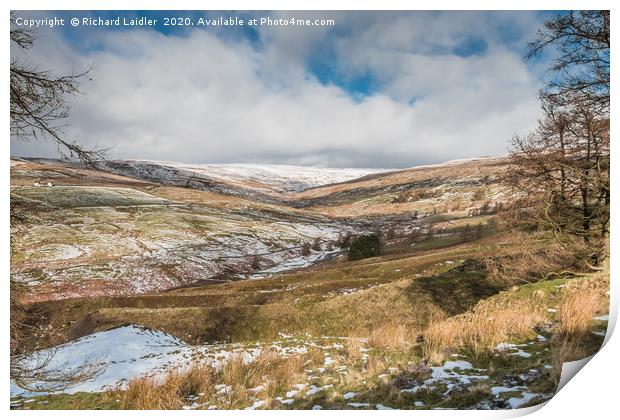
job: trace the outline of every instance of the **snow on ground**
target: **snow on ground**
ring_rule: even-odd
[[[269,348],[284,356],[307,353],[307,346],[318,346],[314,340],[301,341],[293,339],[285,339],[262,346],[250,346],[215,344],[192,346],[175,337],[160,331],[152,330],[133,325],[95,333],[56,347],[48,351],[38,352],[32,355],[30,362],[32,366],[41,366],[42,362],[46,362],[45,371],[53,373],[62,371],[67,372],[83,371],[83,367],[87,366],[89,371],[96,371],[94,377],[63,390],[62,393],[95,392],[125,385],[129,380],[143,376],[159,377],[173,370],[186,368],[197,362],[205,363],[217,369],[232,357],[239,356],[247,363],[259,356],[263,348]],[[25,396],[41,394],[23,389],[11,382],[11,396]],[[50,384],[37,383],[34,387],[42,387]],[[306,385],[301,384],[297,386],[297,392]],[[224,384],[221,391],[226,393]]]
[[[509,343],[501,343],[496,346],[496,350],[501,351],[515,350],[514,351],[514,352],[508,354],[512,356],[516,356],[525,358],[529,358],[532,356],[530,353],[526,352],[519,348],[519,347],[523,347],[526,345],[520,345]]]
[[[334,353],[343,348],[344,337],[296,338],[283,334],[281,339],[270,343],[238,344],[216,344],[192,346],[169,334],[132,325],[96,333],[57,347],[52,352],[48,370],[59,369],[75,369],[89,363],[100,368],[96,376],[62,391],[66,393],[93,392],[124,386],[130,379],[147,376],[160,378],[168,372],[186,368],[196,363],[205,363],[217,369],[233,357],[240,355],[247,364],[268,349],[275,351],[283,357],[307,353],[310,346],[323,350],[325,358],[321,368],[306,369],[308,382],[292,385],[291,389],[275,398],[285,405],[293,404],[297,400],[322,394],[331,395],[340,395],[349,408],[363,408],[391,409],[392,407],[370,402],[361,397],[359,390],[339,389],[335,377],[346,373],[350,366],[340,366],[339,356]],[[430,377],[425,380],[413,380],[402,392],[415,396],[419,392],[441,392],[445,397],[482,384],[490,387],[491,399],[480,402],[477,408],[521,408],[537,398],[545,400],[552,396],[535,392],[528,387],[541,374],[537,369],[531,369],[517,380],[513,377],[491,379],[487,369],[473,367],[471,362],[458,357],[446,361],[442,366],[430,366]],[[11,398],[27,398],[37,394],[11,384]],[[211,408],[211,402],[199,403],[191,399],[184,409]],[[223,383],[215,385],[216,394],[225,396],[232,390],[230,385]],[[246,409],[260,409],[264,403],[256,397]],[[514,345],[504,343],[498,347],[498,351],[521,349]],[[390,367],[379,377],[389,376],[398,372],[398,368]],[[247,390],[252,393],[257,394],[264,390],[263,385]],[[421,407],[425,405],[422,401],[416,401],[414,406]],[[37,360],[38,354],[34,354],[33,359]]]
[[[43,298],[64,298],[111,294],[118,295],[142,293],[176,287],[226,275],[227,279],[240,278],[259,273],[255,278],[267,277],[280,272],[308,267],[322,260],[334,258],[343,252],[334,247],[341,234],[364,232],[363,228],[350,223],[295,215],[285,215],[275,221],[260,214],[230,214],[217,209],[194,212],[158,210],[142,213],[135,219],[128,219],[125,212],[112,208],[97,208],[94,217],[90,210],[70,210],[73,224],[48,224],[36,228],[16,238],[21,260],[28,261],[29,269],[15,274],[17,280],[33,285],[52,282],[62,286]],[[208,234],[199,234],[191,229],[197,224]],[[308,256],[301,255],[304,245],[313,248]],[[167,267],[174,266],[178,275],[170,276]],[[59,220],[66,220],[62,213],[57,215]],[[46,243],[41,245],[41,237]]]
[[[406,389],[402,389],[401,392],[416,393],[421,390],[426,389],[431,389],[440,383],[447,383],[448,393],[454,388],[460,385],[468,385],[474,382],[488,380],[490,376],[478,374],[486,369],[475,369],[469,362],[461,360],[456,361],[446,361],[443,366],[433,367],[430,368],[432,372],[431,377],[420,384]]]
[[[236,164],[215,164],[211,165],[182,165],[182,166],[200,173],[214,174],[223,179],[242,181],[261,181],[275,186],[284,192],[293,191],[300,191],[314,187],[347,181],[374,173],[385,172],[387,169],[347,168],[324,168],[300,166],[282,165]]]
[[[38,366],[47,361],[45,370],[51,372],[79,370],[83,366],[95,367],[99,372],[95,377],[70,388],[64,392],[71,393],[82,391],[97,391],[113,385],[123,380],[144,375],[173,366],[179,359],[185,356],[184,350],[188,348],[187,344],[173,336],[158,331],[154,331],[133,326],[128,326],[93,334],[57,347],[49,351],[43,351],[35,353],[30,360],[33,366]],[[11,395],[23,394],[24,390],[11,383]]]
[[[42,351],[34,354],[30,360],[34,366],[38,366],[43,362],[48,361],[45,370],[49,372],[70,371],[75,372],[86,366],[88,371],[96,371],[94,377],[62,391],[68,393],[100,391],[124,384],[130,379],[145,376],[158,376],[172,370],[189,366],[197,359],[217,368],[234,355],[240,354],[247,363],[260,354],[260,349],[242,349],[238,351],[229,351],[218,345],[190,346],[178,338],[162,332],[130,325],[93,334],[57,347],[49,351]],[[11,384],[11,395],[29,394],[15,384]]]
[[[274,258],[275,265],[267,269],[262,270],[249,276],[248,278],[255,279],[259,279],[267,277],[274,274],[309,267],[318,262],[329,258],[335,256],[342,254],[342,251],[338,250],[334,250],[330,251],[312,251],[310,255],[306,256],[290,253],[290,257],[275,260]]]
[[[445,362],[443,366],[431,367],[432,373],[432,377],[419,384],[407,389],[403,389],[400,391],[414,394],[421,390],[432,390],[439,385],[445,385],[447,389],[444,393],[445,397],[455,390],[463,389],[464,386],[476,386],[476,384],[487,384],[490,379],[488,375],[483,374],[487,369],[474,368],[470,362],[462,360],[454,360]],[[531,392],[527,386],[519,385],[503,385],[500,383],[490,388],[495,403],[503,402],[509,407],[513,409],[521,407],[528,403],[536,397],[540,397],[546,399],[551,396],[538,393]],[[536,377],[539,373],[537,370],[531,370],[531,377],[520,377],[525,384],[530,379]],[[491,401],[486,401],[478,408],[487,408]],[[424,406],[423,402],[416,402],[415,406]],[[499,346],[503,349],[507,346]]]

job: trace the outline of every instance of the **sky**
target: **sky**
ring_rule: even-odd
[[[65,26],[39,27],[34,47],[25,51],[12,46],[11,59],[58,75],[79,73],[92,67],[77,96],[68,98],[72,111],[64,129],[65,137],[87,147],[106,148],[109,159],[147,159],[199,163],[262,163],[333,167],[401,168],[456,159],[506,154],[509,140],[516,134],[525,134],[534,127],[540,115],[537,93],[545,81],[550,58],[544,55],[529,63],[522,60],[527,44],[553,12],[319,12],[130,12],[124,11],[66,12],[15,12],[18,17],[37,19],[54,16],[65,19]],[[269,16],[273,19],[334,19],[334,26],[195,26],[198,18],[236,17],[244,20]],[[73,27],[67,23],[74,17],[132,18],[143,17],[159,20],[154,27]],[[47,142],[11,140],[12,156],[58,157],[56,145]],[[188,17],[195,25],[180,27],[162,26],[164,17]]]

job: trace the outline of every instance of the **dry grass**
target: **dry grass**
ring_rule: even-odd
[[[552,363],[553,367],[551,374],[556,386],[558,385],[562,371],[563,363],[582,359],[590,355],[591,355],[584,346],[582,346],[579,340],[572,337],[562,337],[559,342],[554,347]]]
[[[563,298],[558,309],[558,319],[559,323],[558,332],[561,336],[577,338],[582,337],[590,333],[594,317],[601,311],[606,310],[608,303],[604,297],[596,290],[580,289],[576,289],[566,293]]]
[[[379,355],[371,355],[368,359],[364,371],[368,377],[375,377],[382,373],[384,373],[387,368],[387,363],[384,356]]]
[[[609,273],[598,273],[588,278],[575,280],[568,283],[559,305],[557,315],[558,324],[556,328],[556,333],[553,338],[554,345],[553,356],[553,367],[552,375],[557,385],[561,375],[563,363],[582,359],[591,355],[597,350],[593,347],[600,345],[590,333],[593,329],[594,317],[599,314],[609,312],[609,299],[608,295],[609,285]]]
[[[533,334],[532,328],[545,319],[541,314],[536,312],[527,304],[515,304],[514,306],[505,308],[497,308],[491,312],[486,312],[474,313],[464,332],[466,344],[471,348],[473,348],[475,353],[480,353],[494,348],[498,343],[516,338],[519,338]]]
[[[447,319],[442,321],[435,321],[431,323],[424,333],[424,340],[422,348],[424,357],[432,364],[438,364],[442,362],[445,357],[446,350],[450,347],[460,344],[461,322],[455,319]]]
[[[124,391],[115,391],[123,409],[179,409],[185,404],[189,396],[202,394],[205,396],[210,394],[215,376],[214,370],[208,366],[199,365],[191,367],[184,371],[174,372],[161,379],[148,377],[132,380]]]
[[[384,348],[390,348],[396,350],[402,350],[404,351],[410,348],[416,337],[415,332],[401,324],[393,323],[386,323],[377,328],[373,329],[368,335],[369,341],[369,345],[373,347]]]
[[[306,355],[308,359],[308,363],[312,366],[322,366],[324,362],[325,356],[324,352],[321,348],[312,346],[313,347],[308,347]]]
[[[223,368],[218,377],[218,382],[230,386],[230,389],[217,404],[218,408],[237,408],[251,404],[251,398],[258,398],[270,404],[276,394],[286,392],[294,383],[305,382],[304,359],[300,356],[283,357],[273,350],[262,353],[259,357],[249,363],[245,363],[241,357],[232,358]],[[251,392],[250,389],[259,387],[262,389],[258,392]]]
[[[243,395],[246,390],[251,388],[262,387],[264,391],[261,391],[262,396],[266,398],[273,395],[278,392],[286,391],[293,384],[304,380],[304,359],[300,356],[283,357],[274,351],[263,352],[257,359],[249,363],[244,363],[243,359],[239,356],[232,359],[224,366],[218,379],[223,383],[232,386],[232,391],[229,395],[235,396],[235,394]]]
[[[120,399],[122,409],[178,409],[193,402],[201,403],[207,406],[212,403],[223,409],[240,408],[250,405],[257,398],[270,403],[274,396],[289,389],[292,384],[305,382],[304,359],[300,356],[284,357],[273,351],[265,351],[251,362],[245,362],[241,356],[232,357],[221,369],[217,370],[205,365],[196,365],[182,371],[172,373],[163,378],[141,378],[131,381],[125,390],[118,389],[112,392],[115,398]],[[216,392],[215,384],[227,385],[227,392]]]
[[[534,335],[533,328],[548,320],[549,314],[546,310],[552,303],[556,289],[544,285],[539,288],[528,287],[514,288],[506,294],[481,302],[470,311],[456,316],[431,322],[424,332],[423,355],[432,363],[440,363],[449,349],[470,352],[475,358],[491,351],[501,342],[510,342],[527,338]],[[609,279],[603,273],[569,281],[563,291],[558,305],[556,334],[558,340],[569,339],[576,342],[582,340],[592,329],[593,317],[608,310],[608,297]],[[570,343],[563,343],[565,349],[561,352],[566,352]]]
[[[364,342],[359,339],[355,338],[348,338],[345,345],[346,363],[349,365],[355,364],[357,361],[361,360],[363,354],[362,349],[364,346]]]
[[[507,286],[535,282],[545,279],[552,275],[561,275],[567,267],[571,267],[575,262],[574,256],[558,243],[540,234],[536,235],[515,230],[510,232],[510,239],[513,245],[509,249],[501,250],[492,256],[483,259],[489,278]]]
[[[533,334],[533,327],[544,320],[543,315],[526,303],[519,303],[515,302],[511,306],[503,307],[499,305],[490,305],[478,307],[476,311],[470,312],[440,321],[432,322],[424,334],[423,355],[432,363],[440,363],[444,359],[447,348],[457,348],[470,352],[473,356],[478,357],[493,350],[499,343]]]

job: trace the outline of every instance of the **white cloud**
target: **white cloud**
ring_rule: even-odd
[[[336,14],[338,23],[350,28],[336,38],[328,38],[327,29],[262,29],[263,47],[254,50],[248,41],[223,39],[206,30],[197,29],[184,36],[166,36],[152,31],[98,32],[98,50],[88,53],[75,52],[57,35],[47,31],[29,53],[29,59],[61,72],[96,64],[89,81],[83,84],[85,96],[76,98],[67,135],[85,145],[113,146],[109,157],[176,160],[186,162],[246,162],[295,163],[334,166],[411,166],[419,163],[465,157],[505,153],[507,139],[534,126],[539,111],[536,98],[537,80],[516,53],[494,38],[497,34],[486,27],[475,29],[490,18],[469,13],[463,16],[440,15],[435,17],[395,14],[374,15]],[[317,53],[316,44],[333,40],[340,72],[351,75],[369,68],[382,84],[379,91],[358,101],[339,87],[321,85],[304,67],[310,55]],[[483,37],[489,44],[485,54],[462,57],[448,53],[436,54],[437,48],[453,48],[469,34]],[[13,155],[53,155],[53,148],[12,142]]]

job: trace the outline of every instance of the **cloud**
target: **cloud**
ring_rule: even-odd
[[[511,19],[505,14],[459,13],[425,14],[413,13],[335,13],[337,28],[260,28],[260,46],[243,37],[222,37],[212,31],[197,28],[180,36],[145,30],[92,32],[94,49],[75,49],[69,40],[56,31],[43,31],[27,59],[59,72],[75,71],[94,63],[91,79],[81,86],[85,94],[72,99],[72,117],[66,134],[82,144],[112,147],[109,157],[174,160],[192,163],[260,162],[334,166],[401,167],[456,158],[506,153],[506,142],[514,133],[527,131],[534,125],[539,114],[537,100],[538,74],[520,60],[521,52],[512,47],[535,28],[536,16],[519,13],[512,20],[514,35],[502,40]],[[318,58],[324,66],[331,65],[344,80],[369,71],[378,86],[370,95],[359,97],[336,83],[321,83],[307,63]],[[12,154],[24,156],[55,156],[53,146],[12,141]],[[326,13],[314,12],[317,17],[326,18]]]

